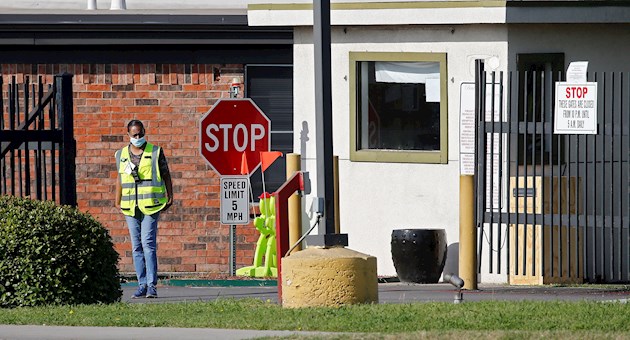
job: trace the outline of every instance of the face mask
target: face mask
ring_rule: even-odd
[[[142,137],[137,139],[135,138],[130,138],[130,143],[135,146],[137,147],[141,147],[146,142],[145,137]]]

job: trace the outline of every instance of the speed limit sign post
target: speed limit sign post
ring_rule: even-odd
[[[249,224],[249,182],[247,176],[239,176],[242,172],[242,160],[246,159],[248,169],[252,172],[260,165],[260,152],[269,151],[271,143],[270,132],[270,120],[251,99],[247,98],[240,99],[220,99],[200,120],[200,153],[210,166],[221,176],[220,199],[220,223],[230,225],[230,256],[229,261],[230,275],[234,275],[236,270],[236,225],[244,225]]]
[[[248,203],[249,181],[247,176],[221,176],[220,189],[221,202],[220,207],[221,223],[230,225],[230,243],[229,266],[230,276],[234,276],[236,272],[236,225],[244,225],[249,223]]]
[[[237,225],[249,224],[249,216],[248,209],[249,205],[248,201],[249,183],[247,176],[221,176],[220,190],[221,200],[220,208],[221,224]]]

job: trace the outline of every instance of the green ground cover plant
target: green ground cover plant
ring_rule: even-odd
[[[475,302],[459,304],[442,303],[386,304],[353,305],[336,308],[283,308],[274,303],[251,299],[226,299],[209,302],[190,302],[151,304],[138,304],[118,303],[107,305],[46,306],[24,308],[0,309],[0,324],[66,325],[71,326],[167,327],[188,327],[256,329],[263,330],[292,330],[338,332],[369,334],[378,337],[394,334],[405,334],[409,336],[449,334],[487,334],[491,333],[515,335],[522,334],[527,338],[532,334],[539,335],[549,332],[556,334],[583,334],[589,337],[606,336],[630,338],[630,304],[615,302],[511,301],[507,302],[495,301]]]
[[[52,304],[73,304],[110,303],[119,301],[122,293],[117,265],[119,257],[115,250],[107,229],[91,216],[68,206],[59,206],[50,201],[40,201],[10,196],[0,196],[0,307],[34,306]]]

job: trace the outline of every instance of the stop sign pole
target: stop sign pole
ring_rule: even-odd
[[[244,217],[242,204],[248,204],[247,199],[243,200],[243,196],[248,196],[249,176],[243,183],[242,168],[242,161],[246,159],[248,175],[255,171],[260,164],[260,152],[269,151],[271,142],[270,133],[270,121],[263,111],[249,98],[241,99],[220,99],[200,120],[200,153],[206,161],[221,177],[221,222],[234,221],[230,225],[230,275],[235,275],[236,269],[235,249],[236,245],[236,224],[249,224],[249,216],[246,207]],[[223,207],[227,203],[231,207]]]

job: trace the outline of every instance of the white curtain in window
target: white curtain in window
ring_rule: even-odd
[[[376,82],[417,84],[418,83],[426,84],[426,79],[439,79],[440,77],[439,62],[375,62],[375,76]]]

